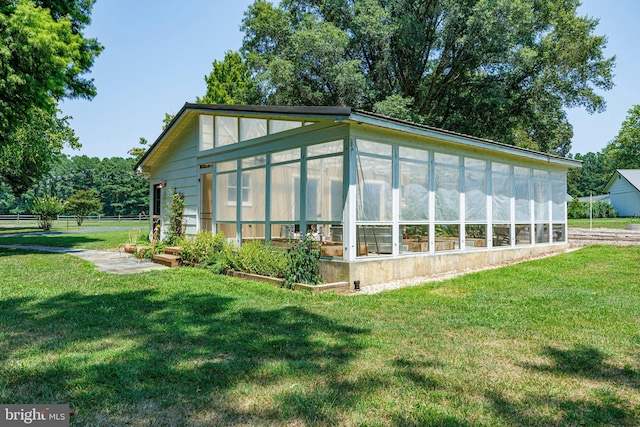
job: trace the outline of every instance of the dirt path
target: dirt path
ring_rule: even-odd
[[[568,233],[569,242],[572,247],[581,247],[596,244],[608,244],[621,246],[636,245],[640,245],[640,231],[618,229],[596,228],[592,229],[574,228],[569,228]]]

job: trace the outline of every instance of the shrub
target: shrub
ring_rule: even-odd
[[[54,196],[45,195],[34,198],[31,207],[31,213],[35,215],[39,215],[38,227],[46,231],[51,229],[54,221],[64,208],[64,202],[58,199]]]
[[[221,233],[214,235],[210,232],[206,231],[202,231],[197,234],[193,240],[185,238],[181,240],[179,244],[182,248],[182,252],[181,256],[183,265],[210,269],[215,273],[221,273],[230,268],[230,255],[233,250],[233,246],[227,242],[225,235]]]
[[[567,214],[569,218],[573,219],[586,218],[590,218],[590,202],[581,202],[575,198],[569,204]],[[613,218],[617,217],[617,211],[609,203],[602,201],[594,201],[592,207],[592,212],[593,218]]]
[[[168,204],[167,208],[169,219],[168,229],[166,239],[166,243],[170,245],[175,243],[184,236],[183,215],[185,206],[184,197],[179,193],[173,193]]]
[[[284,250],[267,245],[261,241],[251,241],[253,242],[244,243],[237,251],[233,252],[230,260],[233,268],[239,271],[243,271],[249,273],[281,278],[286,278],[289,268],[289,260],[287,254]]]
[[[312,285],[316,285],[322,282],[320,275],[319,266],[318,262],[320,257],[321,252],[317,242],[308,235],[302,239],[294,243],[287,249],[290,265],[284,284],[287,288],[292,288],[294,283],[303,283]]]

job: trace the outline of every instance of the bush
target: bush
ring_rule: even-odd
[[[284,250],[267,245],[261,241],[251,241],[253,242],[244,243],[237,251],[233,252],[230,261],[233,268],[239,271],[243,271],[249,273],[281,278],[286,278],[289,270],[289,258]]]
[[[319,261],[321,252],[317,242],[312,238],[307,235],[302,239],[296,242],[288,249],[288,253],[290,265],[284,284],[287,288],[292,288],[294,283],[303,283],[313,285],[319,285],[322,281],[320,275],[318,260]]]
[[[227,242],[225,235],[221,233],[214,235],[210,232],[206,231],[202,231],[197,234],[193,240],[187,239],[182,239],[179,244],[182,248],[182,252],[181,256],[183,265],[210,269],[215,273],[221,273],[229,269],[230,265],[230,255],[233,251],[233,246]]]
[[[51,229],[54,221],[64,208],[64,202],[58,199],[54,196],[45,195],[34,198],[31,207],[31,213],[35,215],[39,215],[38,227],[46,231]]]
[[[567,212],[568,218],[574,219],[585,218],[590,218],[590,202],[581,202],[576,198],[569,203]],[[613,218],[617,217],[617,211],[609,203],[600,201],[593,202],[592,210],[593,218]]]
[[[169,217],[167,235],[165,239],[166,243],[170,245],[174,244],[184,236],[184,229],[183,218],[185,203],[183,195],[179,193],[173,193],[167,206],[167,210]]]

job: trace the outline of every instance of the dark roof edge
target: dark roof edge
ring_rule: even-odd
[[[486,144],[493,145],[512,150],[556,159],[578,165],[582,165],[583,161],[560,156],[504,143],[494,141],[452,131],[416,123],[395,118],[361,110],[356,109],[352,109],[352,113],[399,124],[449,136],[459,137]]]

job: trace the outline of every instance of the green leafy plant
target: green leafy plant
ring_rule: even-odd
[[[184,236],[184,228],[183,217],[185,205],[184,196],[179,193],[173,193],[167,206],[167,211],[169,216],[167,236],[165,240],[168,245],[174,244],[178,240]]]
[[[34,198],[31,207],[31,213],[35,215],[39,215],[38,223],[38,227],[46,231],[52,229],[53,222],[64,209],[65,205],[64,202],[58,199],[54,196],[45,195]]]
[[[93,212],[100,212],[102,209],[102,204],[98,198],[94,196],[93,192],[90,190],[79,190],[68,198],[65,207],[65,211],[73,215],[76,220],[78,226],[81,226],[86,217]]]
[[[222,273],[230,268],[230,256],[233,252],[234,248],[232,244],[228,243],[223,233],[218,233],[214,235],[210,232],[206,231],[201,231],[192,239],[184,238],[177,243],[182,247],[181,257],[183,265],[208,269],[217,274]]]
[[[285,278],[289,270],[289,258],[284,250],[267,245],[261,241],[252,241],[243,244],[238,250],[233,252],[230,258],[232,267],[237,270],[249,273],[281,278]]]
[[[317,285],[322,283],[319,268],[319,261],[321,252],[318,243],[308,235],[298,241],[294,241],[287,251],[289,259],[290,265],[289,269],[285,278],[284,286],[291,289],[295,283],[303,283],[313,285]]]

